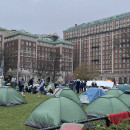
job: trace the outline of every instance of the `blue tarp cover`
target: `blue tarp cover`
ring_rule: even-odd
[[[99,97],[100,96],[105,95],[105,93],[102,89],[96,88],[89,88],[89,89],[82,93],[82,95],[87,95],[89,100],[89,103],[93,101],[94,99]]]

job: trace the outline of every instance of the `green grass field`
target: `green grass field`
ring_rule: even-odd
[[[0,106],[0,130],[32,130],[32,128],[24,125],[25,122],[28,117],[33,109],[44,100],[50,97],[51,96],[44,95],[44,97],[39,98],[38,99],[37,94],[33,94],[25,93],[25,99],[27,102],[27,104],[17,105],[8,107],[2,106]],[[84,108],[86,108],[85,104],[83,107]]]
[[[38,94],[31,94],[25,93],[25,99],[27,102],[27,104],[18,105],[7,107],[4,106],[0,106],[0,130],[32,130],[32,128],[24,125],[25,122],[28,117],[33,109],[44,100],[49,97],[51,97],[46,95],[42,98],[38,98],[37,95]]]

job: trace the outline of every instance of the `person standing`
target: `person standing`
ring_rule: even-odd
[[[98,87],[96,81],[93,81],[91,86],[94,87],[98,88],[96,87]]]
[[[78,82],[74,79],[72,83],[73,87],[73,91],[75,92],[76,88],[76,82]]]
[[[76,86],[77,93],[79,94],[80,81],[80,79],[77,79]]]
[[[22,78],[19,82],[19,91],[24,98],[25,96],[23,92],[25,81],[23,77]]]
[[[40,82],[38,95],[39,98],[41,94],[43,98],[44,93],[45,89],[44,91],[44,81],[45,80],[41,79],[41,84]]]

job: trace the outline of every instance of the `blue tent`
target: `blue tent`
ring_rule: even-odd
[[[105,95],[105,93],[102,89],[96,88],[90,88],[84,92],[80,95],[80,101],[83,103],[91,103],[92,101],[100,96]],[[87,98],[88,98],[88,99],[87,100]]]

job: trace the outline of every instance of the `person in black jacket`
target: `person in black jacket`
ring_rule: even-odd
[[[94,80],[92,83],[92,87],[96,87],[97,88],[98,87],[96,82]]]
[[[79,93],[80,81],[81,80],[77,79],[76,86],[77,93]]]
[[[31,78],[28,83],[28,86],[32,85],[33,87],[34,78]]]

